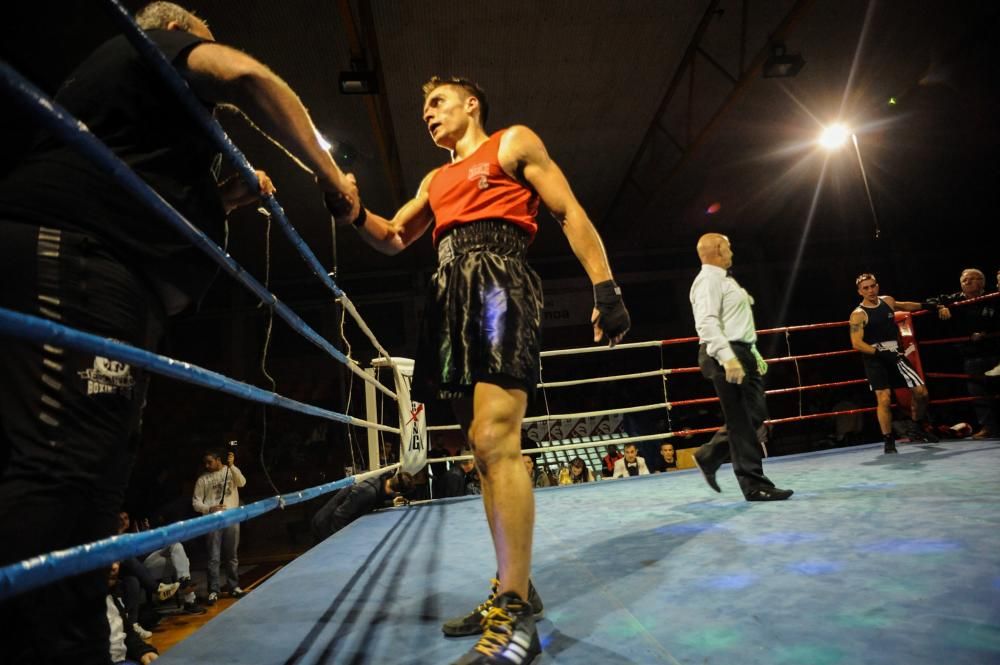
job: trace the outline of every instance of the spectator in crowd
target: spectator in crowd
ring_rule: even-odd
[[[143,560],[143,565],[155,579],[163,581],[168,580],[175,580],[179,587],[179,593],[183,592],[182,601],[182,608],[186,614],[203,614],[206,610],[197,604],[194,589],[194,583],[191,578],[190,567],[190,562],[183,544],[178,542],[151,553]]]
[[[129,626],[143,639],[149,639],[153,634],[140,624],[140,609],[144,603],[153,599],[160,602],[168,600],[178,592],[180,584],[160,581],[134,556],[120,560],[116,573],[118,591]],[[141,520],[132,521],[128,512],[120,511],[118,533],[138,532]],[[151,625],[148,615],[144,615],[147,625]]]
[[[606,447],[606,454],[602,459],[602,476],[608,478],[613,476],[616,464],[623,456],[616,445],[611,444]]]
[[[972,404],[980,427],[971,437],[975,439],[993,438],[1000,435],[996,399],[991,396],[996,390],[992,372],[1000,360],[1000,301],[991,298],[980,302],[950,307],[945,305],[938,308],[938,318],[949,321],[960,335],[968,339],[959,345],[964,373],[970,376],[966,383],[969,394],[977,399]],[[961,293],[954,296],[941,296],[939,303],[952,303],[985,295],[985,274],[974,268],[966,268],[960,275]]]
[[[637,446],[633,443],[627,443],[624,449],[624,456],[615,463],[613,478],[620,478],[628,476],[649,475],[650,473],[644,459],[637,454]]]
[[[455,463],[447,475],[447,491],[445,496],[450,497],[473,495],[478,495],[482,493],[480,480],[474,459],[469,458]],[[461,451],[459,455],[471,455],[471,451],[466,449]]]
[[[523,463],[534,488],[548,487],[552,485],[551,479],[548,474],[543,469],[536,467],[535,460],[532,455],[524,454],[522,458]]]
[[[430,471],[431,477],[430,483],[431,487],[432,498],[442,498],[448,496],[447,491],[447,482],[448,466],[446,462],[436,462],[432,460],[448,457],[447,452],[439,448],[430,448],[427,453],[428,459],[428,467]]]
[[[238,507],[240,503],[238,489],[246,485],[246,480],[239,468],[235,466],[235,453],[230,450],[225,455],[225,464],[223,464],[223,453],[211,450],[203,454],[203,467],[205,471],[196,481],[192,501],[195,511],[202,514],[208,514]],[[224,563],[223,573],[233,598],[240,598],[245,595],[239,584],[238,569],[238,550],[241,525],[237,523],[206,535],[206,544],[209,556],[208,567],[208,603],[213,604],[218,600],[220,591],[220,563]]]
[[[106,616],[110,634],[109,649],[110,661],[115,665],[128,663],[135,664],[147,665],[158,658],[158,651],[135,632],[126,617],[124,604],[119,594],[119,581],[118,577],[120,569],[119,562],[114,562],[108,572],[106,602]]]
[[[359,518],[374,511],[379,508],[393,505],[393,499],[399,496],[406,498],[414,489],[413,476],[405,471],[394,474],[388,473],[357,482],[338,491],[314,516],[311,523],[312,532],[318,542],[327,538]]]
[[[1000,377],[1000,361],[991,369],[987,370],[984,374],[989,377]],[[998,270],[996,276],[996,284],[997,292],[1000,293],[1000,270]]]
[[[593,472],[588,468],[582,458],[576,457],[569,463],[569,484],[577,484],[587,482],[593,482],[595,479]]]
[[[34,142],[30,154],[0,181],[0,305],[149,350],[157,349],[167,318],[199,300],[219,268],[208,259],[72,145],[47,134]],[[0,412],[3,416],[0,480],[0,565],[111,536],[129,477],[148,380],[145,371],[126,363],[58,345],[7,339],[0,346]],[[227,212],[275,191],[265,174],[258,172],[259,191],[254,191],[239,178],[219,182],[218,148],[122,34],[99,45],[67,78],[54,98],[194,225],[221,244]],[[218,44],[206,23],[174,3],[154,2],[138,11],[135,19],[207,109],[233,103],[312,173],[327,200],[336,200],[339,217],[353,220],[358,210],[357,190],[322,146],[304,105],[288,85],[266,66],[241,51]],[[23,653],[25,662],[91,661],[108,656],[104,573],[91,571],[18,596],[0,609],[10,652]]]
[[[675,451],[674,447],[672,443],[665,442],[660,444],[660,458],[658,461],[656,472],[658,473],[674,471],[678,469]]]

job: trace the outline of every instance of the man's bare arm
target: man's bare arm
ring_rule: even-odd
[[[863,339],[865,320],[864,314],[859,312],[853,312],[849,320],[850,337],[852,348],[862,353],[870,355],[874,355],[876,351],[874,347],[866,343]]]
[[[234,105],[250,119],[258,129],[289,153],[294,160],[315,175],[321,188],[357,198],[356,186],[347,179],[328,152],[319,142],[316,130],[306,109],[297,95],[283,80],[262,63],[236,49],[210,42],[205,42],[194,47],[187,56],[187,71],[181,71],[199,98],[210,103]]]
[[[499,152],[500,163],[509,176],[516,177],[519,171],[560,223],[572,249],[594,286],[595,306],[591,319],[593,325],[595,343],[605,338],[612,347],[623,338],[630,326],[630,318],[622,300],[620,288],[615,284],[603,244],[596,230],[576,198],[564,174],[548,154],[540,138],[529,127],[513,126],[505,134],[501,141]]]
[[[903,311],[912,312],[921,311],[925,308],[923,304],[918,302],[904,301],[893,301],[892,307],[893,311]]]
[[[548,154],[540,138],[529,128],[522,126],[513,126],[506,133],[501,144],[501,158],[506,170],[508,159],[515,172],[518,167],[522,168],[524,178],[535,190],[542,201],[560,223],[574,253],[583,266],[593,285],[613,278],[612,273],[603,244],[591,221],[573,193],[569,184],[561,170]]]
[[[395,255],[407,247],[424,233],[432,224],[434,219],[429,202],[428,187],[435,172],[431,171],[422,182],[415,197],[402,206],[390,220],[366,210],[366,220],[357,230],[367,244],[384,254]]]

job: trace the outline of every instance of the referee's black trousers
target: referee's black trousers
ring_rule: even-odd
[[[774,487],[773,483],[765,476],[762,467],[762,449],[757,438],[757,431],[767,418],[767,412],[762,377],[759,372],[750,344],[730,342],[732,349],[743,366],[745,377],[741,384],[727,383],[725,370],[715,359],[708,355],[705,344],[699,345],[699,366],[704,376],[711,381],[721,404],[726,426],[703,447],[700,454],[712,469],[730,460],[742,491],[745,496],[754,490]]]

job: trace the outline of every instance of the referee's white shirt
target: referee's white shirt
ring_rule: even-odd
[[[753,299],[722,267],[704,264],[691,286],[690,295],[696,329],[700,342],[706,344],[706,352],[721,364],[736,356],[728,342],[733,341],[754,343],[757,339],[752,311]]]

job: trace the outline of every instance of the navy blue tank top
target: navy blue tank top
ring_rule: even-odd
[[[880,298],[878,306],[873,308],[861,305],[861,309],[867,314],[868,321],[864,329],[863,340],[869,344],[891,341],[897,341],[898,329],[895,323],[893,310]]]

